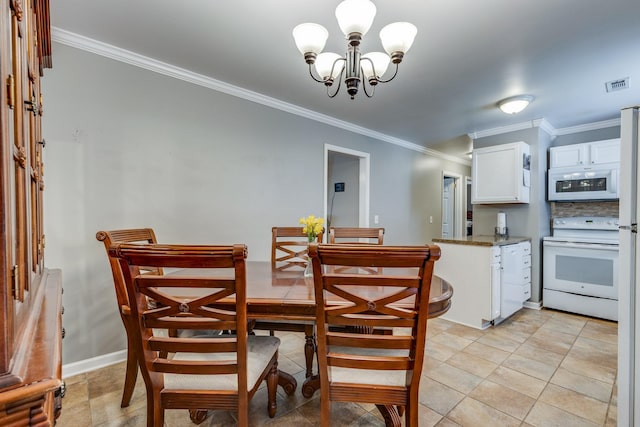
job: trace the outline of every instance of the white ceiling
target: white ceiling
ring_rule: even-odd
[[[311,80],[307,67],[291,36],[292,27],[303,22],[316,22],[326,27],[330,34],[325,50],[345,54],[346,44],[333,13],[339,1],[263,0],[55,0],[51,2],[52,27],[90,38],[304,108],[354,124],[404,141],[447,151],[449,145],[466,151],[463,135],[543,118],[557,129],[618,118],[620,108],[640,104],[640,0],[374,0],[378,13],[370,31],[364,38],[362,51],[382,50],[378,34],[383,25],[397,21],[410,21],[418,27],[418,33],[414,45],[406,55],[395,81],[377,87],[374,98],[367,99],[361,91],[353,101],[344,92],[332,99],[327,98],[324,86]],[[497,100],[523,93],[534,95],[536,99],[526,110],[516,116],[508,116],[495,108]],[[630,77],[630,89],[606,94],[605,81]]]

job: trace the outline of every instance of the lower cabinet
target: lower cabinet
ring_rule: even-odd
[[[0,377],[0,426],[35,426],[42,427],[53,426],[61,408],[61,399],[64,392],[61,376],[62,309],[61,302],[62,291],[60,270],[49,270],[45,269],[37,287],[30,291],[33,295],[31,315],[27,318],[23,334],[17,341],[11,371]]]
[[[503,242],[491,244],[492,238],[480,236],[475,244],[473,239],[456,241],[447,239],[433,239],[441,249],[441,258],[435,264],[434,274],[452,285],[454,290],[450,310],[442,318],[479,329],[484,329],[505,319],[523,307],[523,303],[531,297],[531,242],[516,239],[513,243]]]

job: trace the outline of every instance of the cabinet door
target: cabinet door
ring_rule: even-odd
[[[620,162],[620,139],[611,139],[613,140],[598,141],[590,144],[590,164],[600,164],[605,163]]]
[[[574,144],[572,145],[553,147],[550,150],[550,168],[560,167],[582,165],[586,164],[588,156],[588,149],[587,144]]]
[[[482,148],[473,150],[472,169],[472,203],[529,203],[529,183],[530,163],[528,145],[523,142],[506,144]]]

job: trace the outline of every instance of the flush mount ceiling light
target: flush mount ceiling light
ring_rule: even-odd
[[[353,100],[361,83],[367,97],[373,97],[376,84],[390,82],[398,73],[398,65],[414,41],[417,30],[415,26],[406,22],[397,22],[385,26],[379,34],[386,53],[380,52],[372,52],[361,55],[359,47],[363,36],[367,33],[371,26],[376,13],[376,6],[369,0],[345,0],[338,5],[335,12],[338,23],[348,41],[347,54],[343,57],[335,53],[327,52],[321,53],[328,37],[328,31],[320,25],[312,23],[303,23],[293,28],[293,36],[298,49],[304,56],[305,61],[309,66],[309,73],[314,80],[327,86],[327,93],[330,98],[335,97],[339,91],[343,77],[349,95]],[[391,62],[397,66],[392,77],[386,80],[381,80]],[[337,78],[338,82],[334,92],[330,89]],[[316,76],[312,68],[315,63]]]
[[[504,113],[511,114],[517,114],[523,110],[533,101],[534,97],[530,95],[520,95],[507,98],[498,102],[498,106]]]

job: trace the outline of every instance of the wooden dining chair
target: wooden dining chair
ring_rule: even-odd
[[[308,246],[309,244],[307,236],[302,230],[302,226],[290,227],[280,227],[274,226],[272,230],[271,261],[272,269],[277,270],[286,270],[292,268],[305,269],[308,261]],[[322,242],[324,230],[317,235],[316,242]]]
[[[441,256],[438,246],[419,246],[325,245],[311,244],[310,249],[314,276],[319,367],[321,398],[321,426],[330,426],[331,402],[338,401],[373,403],[382,411],[388,424],[400,424],[400,414],[405,411],[405,427],[418,427],[418,393],[423,363],[427,325],[429,296],[434,263]],[[394,334],[382,335],[361,332],[375,328],[391,329]],[[362,267],[382,268],[378,274],[362,273]],[[374,289],[379,298],[371,299],[367,292]],[[335,266],[352,267],[351,270],[336,269]],[[331,326],[337,326],[340,332],[331,332]]]
[[[118,307],[119,311],[125,330],[127,338],[127,356],[125,377],[123,394],[121,402],[121,407],[128,407],[134,391],[138,370],[137,354],[133,343],[134,336],[132,331],[135,326],[132,319],[123,274],[118,259],[113,257],[109,257],[109,261],[111,268]],[[108,256],[109,254],[109,248],[116,243],[129,243],[150,244],[157,243],[156,237],[152,228],[140,228],[138,229],[126,229],[106,231],[98,231],[96,234],[96,239],[103,242]],[[153,273],[162,274],[162,269],[158,268],[148,268],[146,272]]]
[[[329,231],[329,243],[334,244],[338,243],[349,244],[361,244],[361,243],[382,245],[383,243],[385,228],[379,228],[337,227],[331,227]]]
[[[193,421],[202,422],[207,409],[237,410],[238,426],[245,427],[249,424],[249,402],[265,379],[267,383],[267,409],[270,417],[275,417],[278,376],[277,362],[279,338],[267,336],[249,336],[247,327],[246,278],[245,260],[247,253],[247,246],[147,245],[118,244],[109,249],[110,256],[118,258],[123,273],[135,326],[135,343],[141,356],[140,366],[147,390],[147,427],[163,427],[165,409],[189,409]],[[215,337],[187,337],[157,336],[151,330],[233,330],[235,334]],[[143,266],[180,269],[169,274],[163,275],[140,274]]]

